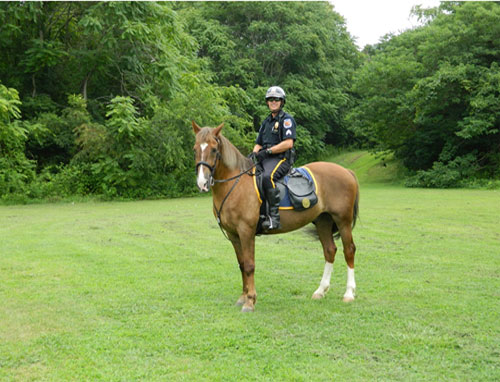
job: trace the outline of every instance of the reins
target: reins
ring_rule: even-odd
[[[234,176],[230,178],[224,179],[214,179],[213,182],[216,183],[223,183],[239,178],[246,173],[247,173],[257,166],[257,164],[254,164],[253,166],[237,175]],[[254,176],[254,174],[253,174],[249,174],[247,175]]]

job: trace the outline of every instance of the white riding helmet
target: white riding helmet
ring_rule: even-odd
[[[283,105],[286,101],[286,95],[284,91],[281,87],[277,86],[272,86],[267,90],[265,98],[267,102],[268,97],[269,98],[278,98],[283,100]]]

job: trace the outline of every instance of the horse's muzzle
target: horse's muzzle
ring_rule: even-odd
[[[213,166],[204,161],[200,161],[196,164],[197,176],[197,185],[201,193],[202,192],[208,192],[210,188],[214,183],[213,177],[213,173],[215,169],[215,165]],[[206,172],[208,168],[209,172]]]
[[[205,193],[209,191],[209,187],[207,185],[203,185],[203,186],[198,185],[198,186],[200,192]]]
[[[200,192],[208,192],[210,188],[213,183],[212,177],[209,175],[207,180],[204,175],[201,171],[197,179],[197,185],[199,189]]]

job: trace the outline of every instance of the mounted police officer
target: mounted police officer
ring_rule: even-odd
[[[280,228],[280,218],[279,213],[280,193],[275,183],[275,181],[284,176],[289,172],[294,160],[295,152],[293,148],[296,137],[296,124],[294,118],[289,114],[283,111],[282,109],[286,101],[286,95],[283,89],[278,86],[272,86],[267,90],[265,98],[268,107],[271,113],[261,124],[258,136],[251,156],[254,161],[259,162],[263,170],[263,187],[265,191],[265,196],[269,206],[269,215],[263,223],[262,228],[266,231]]]

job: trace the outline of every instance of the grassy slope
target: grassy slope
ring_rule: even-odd
[[[222,236],[211,214],[211,199],[205,197],[173,200],[120,203],[55,204],[0,207],[0,381],[125,381],[234,381],[239,380],[272,381],[439,381],[499,381],[500,334],[499,315],[500,270],[498,220],[500,207],[498,191],[404,189],[399,187],[365,185],[361,195],[361,219],[356,228],[358,299],[351,305],[341,303],[345,285],[345,263],[339,250],[329,295],[320,302],[309,298],[320,282],[323,265],[320,245],[303,232],[257,239],[257,281],[259,297],[256,313],[244,315],[232,305],[241,291],[239,270],[231,246]]]
[[[372,184],[376,183],[381,184],[397,184],[401,182],[401,176],[402,168],[397,161],[393,159],[392,155],[378,156],[365,151],[357,150],[359,151],[352,151],[331,155],[327,160],[337,163],[354,171],[356,174],[361,184]]]

